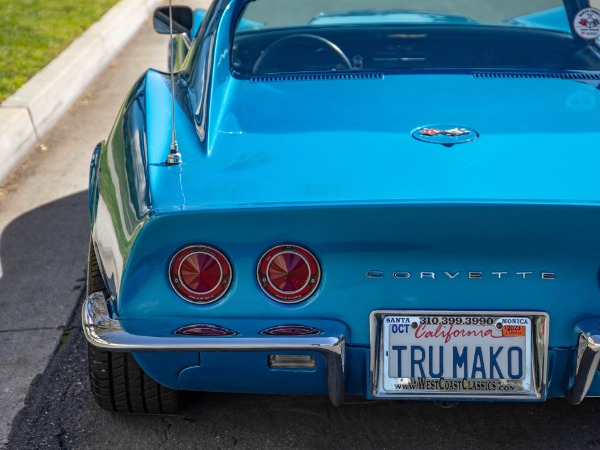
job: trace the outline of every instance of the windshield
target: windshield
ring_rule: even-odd
[[[561,0],[386,0],[253,0],[248,3],[236,19],[231,63],[234,74],[241,76],[284,73],[346,71],[404,71],[414,69],[496,69],[522,70],[600,70],[600,54],[598,47],[600,32],[600,8],[600,0],[591,0],[590,8],[566,8]]]

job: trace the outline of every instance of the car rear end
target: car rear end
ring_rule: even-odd
[[[580,322],[600,315],[598,276],[600,241],[596,232],[600,209],[567,204],[390,204],[320,205],[280,208],[262,208],[156,215],[144,226],[131,253],[119,296],[110,306],[126,333],[187,342],[186,353],[136,353],[136,358],[145,371],[162,384],[172,388],[240,392],[325,394],[333,375],[328,372],[328,353],[294,346],[323,340],[343,346],[343,370],[337,374],[346,392],[367,397],[537,400],[564,395],[572,384]],[[227,288],[218,298],[198,302],[177,287],[175,265],[182,249],[193,246],[202,254],[220,254],[229,265],[227,271],[200,272],[183,280],[197,292],[207,292],[224,282],[219,274],[228,273]],[[289,289],[280,281],[281,268],[265,267],[265,258],[275,257],[297,261],[288,272]],[[316,285],[309,295],[288,299],[276,292],[293,292],[307,283]],[[259,339],[266,350],[241,348]],[[588,395],[597,395],[600,385],[595,382]],[[196,338],[202,338],[204,343],[194,350]],[[207,283],[193,284],[204,276]],[[201,261],[213,262],[209,255]]]

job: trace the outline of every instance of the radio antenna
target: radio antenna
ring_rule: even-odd
[[[166,163],[168,165],[178,165],[183,163],[180,152],[179,154],[176,134],[175,115],[175,78],[174,73],[175,57],[173,49],[173,23],[172,0],[169,0],[169,23],[170,39],[169,43],[170,47],[170,75],[172,94],[171,101],[172,123],[172,136],[169,154]]]

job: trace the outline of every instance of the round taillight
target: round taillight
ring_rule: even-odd
[[[279,302],[290,304],[301,302],[311,296],[318,287],[321,276],[321,269],[315,256],[305,248],[292,244],[288,245],[279,245],[268,250],[261,258],[258,264],[257,271],[258,282],[264,292],[273,299]]]
[[[205,304],[217,301],[228,291],[232,281],[232,268],[230,262],[224,254],[215,248],[204,245],[195,245],[184,248],[176,253],[172,259],[169,268],[169,276],[171,284],[177,293],[186,300],[194,303]]]

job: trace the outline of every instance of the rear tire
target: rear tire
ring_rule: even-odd
[[[175,414],[179,409],[178,392],[165,387],[157,383],[145,374],[133,357],[131,353],[109,352],[101,350],[88,343],[88,366],[91,389],[95,399],[100,407],[108,411],[120,413],[157,414]]]
[[[109,352],[95,347],[88,342],[88,370],[91,388],[94,397],[99,406],[107,411],[123,413],[175,414],[179,409],[178,392],[163,386],[151,379],[139,366],[131,353],[115,352]],[[100,272],[92,242],[90,248],[88,262],[87,295],[101,291],[108,297],[108,293]]]

